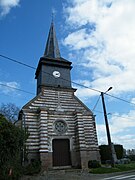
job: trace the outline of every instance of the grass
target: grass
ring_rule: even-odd
[[[90,173],[97,174],[103,174],[107,173],[120,172],[132,170],[135,170],[135,163],[131,163],[129,164],[124,164],[114,165],[116,166],[112,168],[110,167],[102,167],[98,168],[90,169]]]
[[[135,170],[135,163],[131,163],[129,164],[125,164],[117,165],[117,169],[118,168],[122,171]]]

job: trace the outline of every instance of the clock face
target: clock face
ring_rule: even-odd
[[[59,71],[55,71],[54,70],[53,75],[55,78],[59,78],[60,76],[60,72]]]

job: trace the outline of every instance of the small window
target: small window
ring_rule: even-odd
[[[64,134],[67,130],[67,125],[65,121],[59,120],[60,121],[56,121],[54,124],[54,127],[55,131],[59,134]]]

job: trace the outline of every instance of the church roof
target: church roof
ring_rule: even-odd
[[[55,30],[54,25],[54,24],[52,21],[50,28],[48,37],[46,46],[44,54],[44,57],[57,58],[59,59],[61,56],[60,57],[60,52],[57,39]]]

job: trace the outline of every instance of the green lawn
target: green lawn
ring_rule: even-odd
[[[90,169],[90,173],[97,174],[111,173],[116,172],[120,172],[132,170],[135,170],[135,163],[132,163],[128,164],[123,164],[115,165],[115,167],[114,168],[108,167],[103,167]]]

